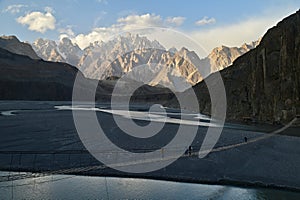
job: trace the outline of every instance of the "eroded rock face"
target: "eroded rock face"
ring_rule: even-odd
[[[60,54],[59,50],[55,41],[48,40],[39,38],[39,39],[36,40],[32,45],[33,48],[38,55],[39,56],[43,59],[48,61],[57,62],[66,62],[65,58],[61,55]]]
[[[300,10],[298,12],[286,18],[274,27],[268,30],[257,47],[240,57],[229,67],[220,72],[225,85],[227,96],[227,119],[232,120],[254,119],[260,121],[273,123],[274,122],[286,122],[300,114],[300,104],[299,100],[300,94]],[[203,113],[210,113],[210,98],[205,83],[202,82],[193,87],[199,97],[199,105]],[[213,80],[216,76],[213,74],[207,78]]]

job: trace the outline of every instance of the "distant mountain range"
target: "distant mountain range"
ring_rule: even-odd
[[[229,47],[223,46],[213,49],[211,53],[204,59],[200,59],[195,52],[183,47],[179,51],[175,48],[167,50],[157,40],[151,41],[148,38],[128,33],[107,42],[98,41],[91,44],[86,48],[82,50],[68,38],[64,38],[57,43],[53,41],[45,39],[38,39],[31,45],[38,56],[47,61],[61,62],[65,62],[78,67],[83,72],[86,77],[96,79],[104,80],[110,77],[120,77],[136,68],[132,74],[131,78],[140,81],[147,81],[151,85],[161,85],[176,91],[183,91],[201,81],[210,73],[223,69],[232,64],[235,59],[258,45],[259,41],[249,44],[245,44],[241,47]],[[200,68],[204,74],[199,74]],[[158,66],[153,64],[158,62]]]
[[[222,46],[214,48],[210,54],[205,58],[209,60],[211,72],[214,72],[219,71],[229,66],[239,57],[252,49],[253,49],[258,46],[261,40],[260,38],[259,40],[252,42],[248,44],[244,43],[241,47],[232,47]]]
[[[76,75],[81,77],[79,85],[84,101],[85,94],[90,94],[89,86],[97,84],[95,99],[99,101],[110,101],[110,97],[119,76],[133,70],[136,77],[152,74],[148,69],[151,63],[160,63],[162,66],[149,81],[149,85],[142,85],[130,100],[146,102],[158,102],[171,107],[176,107],[178,103],[172,92],[168,89],[158,86],[162,83],[167,83],[178,89],[183,89],[182,84],[175,85],[183,79],[189,84],[195,84],[191,89],[178,94],[188,98],[189,90],[194,90],[197,95],[201,113],[210,115],[211,107],[210,96],[202,76],[195,71],[204,63],[209,64],[210,69],[208,73],[220,70],[221,75],[225,86],[227,98],[227,120],[254,120],[272,123],[284,123],[300,115],[300,10],[280,22],[274,27],[268,30],[260,41],[237,48],[220,47],[213,50],[206,59],[200,59],[193,51],[183,48],[178,51],[174,49],[167,51],[156,41],[149,41],[147,38],[129,34],[106,43],[100,42],[92,44],[87,48],[83,50],[66,38],[58,44],[52,41],[39,39],[34,43],[44,50],[38,51],[34,44],[37,55],[29,44],[21,42],[14,36],[5,36],[0,38],[0,99],[21,100],[71,100],[73,86]],[[138,80],[130,78],[122,82],[122,90],[126,92],[128,87],[136,84]],[[48,55],[50,60],[77,63],[77,68],[67,63],[44,61],[37,56]],[[85,78],[78,68],[83,70],[88,76],[106,79],[100,81],[93,79]],[[205,78],[214,84],[216,72]],[[134,71],[141,63],[146,63],[140,70]],[[231,66],[225,67],[232,62]],[[128,52],[129,48],[134,50]]]
[[[81,100],[85,100],[85,96],[91,95],[95,96],[95,101],[110,102],[111,95],[117,80],[112,79],[108,80],[96,80],[85,78],[83,74],[75,67],[69,64],[61,62],[57,62],[45,61],[38,57],[29,44],[20,41],[14,36],[6,36],[0,38],[0,100],[40,100],[71,101],[75,78],[78,77],[78,85],[77,85]],[[130,79],[122,80],[121,90],[126,91],[138,84],[142,85],[134,94],[131,99],[134,101],[150,102],[158,100],[161,103],[168,100],[174,95],[170,90],[165,88],[148,86]],[[96,91],[92,91],[91,88],[96,88]]]

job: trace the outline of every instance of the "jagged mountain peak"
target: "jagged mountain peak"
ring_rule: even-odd
[[[61,38],[59,42],[58,42],[52,40],[44,39],[40,38],[35,41],[32,45],[34,49],[40,57],[44,59],[45,60],[59,62],[66,62],[72,65],[77,66],[78,63],[80,59],[83,55],[84,51],[80,49],[78,45],[73,43],[69,38],[65,37]]]
[[[243,47],[231,47],[223,46],[215,48],[208,57],[201,60],[195,52],[183,47],[178,50],[174,47],[168,50],[156,40],[151,40],[144,36],[127,32],[108,41],[96,41],[90,44],[89,46],[82,50],[68,38],[63,38],[57,43],[53,41],[51,42],[47,40],[39,39],[33,45],[39,56],[46,60],[57,61],[62,61],[76,66],[88,77],[102,80],[112,76],[121,76],[126,73],[130,72],[134,68],[138,66],[151,67],[154,62],[169,70],[164,76],[161,75],[152,82],[169,87],[175,90],[182,90],[188,86],[196,84],[212,72],[223,69],[228,66],[239,56],[248,51],[252,48],[253,44],[247,44]],[[183,83],[183,87],[179,86],[178,77],[180,77],[181,83],[184,79],[189,85]],[[175,84],[175,78],[177,82]],[[202,74],[200,75],[199,70]]]
[[[184,53],[188,52],[188,49],[186,47],[182,47],[179,51],[180,53]]]
[[[50,45],[55,46],[56,44],[56,42],[52,40],[40,38],[36,39],[33,43],[33,45]]]
[[[177,48],[175,47],[171,47],[168,51],[175,54],[177,52],[178,52]]]
[[[58,47],[56,42],[52,40],[40,38],[39,38],[33,42],[32,45],[33,49],[34,49],[38,56],[45,60],[49,61],[58,62],[66,62],[66,60],[63,55],[59,52]]]
[[[214,48],[210,54],[208,56],[209,62],[210,60],[211,71],[213,72],[221,70],[232,64],[237,58],[250,50],[254,48],[260,43],[260,38],[259,40],[248,43],[250,44],[245,43],[240,47],[227,47],[229,46],[222,45],[219,47]]]
[[[77,44],[72,42],[71,39],[70,39],[67,37],[63,37],[62,39],[61,37],[59,44],[62,44],[70,46],[75,46],[76,47],[77,46],[79,48]]]

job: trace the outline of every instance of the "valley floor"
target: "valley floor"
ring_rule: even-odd
[[[242,184],[279,187],[300,190],[300,147],[300,137],[296,137],[284,135],[268,135],[257,130],[271,132],[278,127],[261,126],[257,128],[244,125],[226,124],[220,138],[213,151],[204,158],[198,158],[197,153],[203,141],[207,128],[199,126],[198,133],[193,142],[193,155],[184,155],[170,165],[157,171],[140,174],[125,173],[106,167],[90,155],[81,142],[73,122],[72,112],[67,110],[57,110],[53,106],[70,104],[70,102],[32,102],[0,101],[0,108],[0,145],[0,170],[25,171],[32,171],[49,173],[78,174],[110,176],[140,177],[204,183]],[[123,149],[142,152],[158,149],[168,143],[174,136],[178,127],[173,124],[167,124],[160,135],[145,142],[134,139],[120,133],[115,124],[111,115],[107,113],[97,112],[98,119],[109,134],[110,139]],[[122,155],[109,149],[106,153],[117,158]],[[299,133],[299,128],[294,127],[287,129],[295,134]],[[169,159],[162,155],[161,159]],[[246,136],[248,141],[243,141]]]

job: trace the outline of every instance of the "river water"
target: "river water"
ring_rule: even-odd
[[[258,199],[262,200],[267,199],[300,199],[300,193],[279,190],[260,188],[244,188],[229,186],[199,184],[185,183],[165,181],[129,178],[99,177],[67,175],[52,175],[42,177],[22,179],[23,180],[6,181],[0,183],[0,199],[192,199],[224,199],[239,200],[244,199],[251,200]],[[3,176],[11,175],[17,173],[1,172],[0,175]]]

